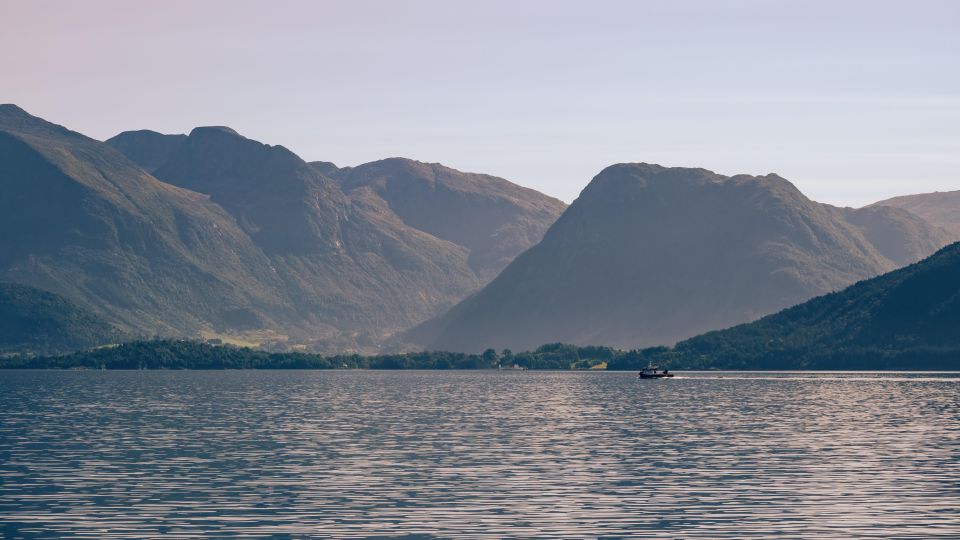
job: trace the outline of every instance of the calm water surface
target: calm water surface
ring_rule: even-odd
[[[689,374],[672,380],[637,381],[631,373],[372,372],[7,372],[0,372],[0,531],[6,537],[131,538],[163,537],[387,538],[616,537],[654,538],[783,537],[960,537],[960,377],[956,374]]]

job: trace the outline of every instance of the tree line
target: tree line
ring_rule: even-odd
[[[375,355],[343,354],[329,356],[299,352],[272,352],[256,349],[183,340],[156,340],[134,342],[82,351],[60,356],[12,356],[0,359],[0,368],[13,369],[308,369],[487,369],[508,368],[568,370],[602,367],[620,352],[608,347],[589,346],[581,347],[559,343],[544,345],[533,351],[515,353],[507,349],[500,352],[490,349],[481,354],[474,354],[434,351]]]

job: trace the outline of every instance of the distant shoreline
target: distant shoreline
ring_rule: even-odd
[[[156,340],[127,343],[56,356],[7,356],[0,359],[0,369],[51,370],[213,370],[366,370],[385,371],[408,370],[471,370],[519,373],[526,371],[637,371],[651,362],[676,373],[824,373],[889,372],[952,373],[951,367],[932,361],[925,364],[914,357],[910,365],[883,364],[889,357],[851,353],[850,357],[834,356],[828,364],[792,365],[789,357],[775,358],[765,365],[732,366],[717,358],[698,357],[695,363],[667,348],[624,351],[607,347],[548,344],[531,351],[520,352],[488,350],[481,354],[474,354],[434,351],[373,355],[345,354],[327,356],[300,352],[271,352],[255,349],[182,340]]]
[[[476,372],[521,373],[529,371],[541,373],[587,373],[628,374],[638,370],[568,369],[551,368],[524,370],[501,370],[494,368],[457,368],[451,369],[429,368],[278,368],[271,367],[257,368],[111,368],[79,367],[13,367],[0,365],[0,370],[32,372],[49,371],[74,371],[78,372],[99,371],[130,372],[144,371],[157,372],[188,372],[258,371],[283,372],[299,371],[356,372],[396,372],[407,371],[447,373],[452,372]],[[723,369],[709,370],[678,370],[669,370],[677,375],[688,374],[851,374],[861,373],[880,374],[955,374],[960,376],[960,370],[885,369],[859,369],[841,370],[837,369],[783,370],[727,370]]]

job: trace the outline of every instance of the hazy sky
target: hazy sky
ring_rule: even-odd
[[[286,146],[307,159],[351,165],[395,155],[444,164],[460,169],[495,174],[570,201],[598,171],[614,162],[637,161],[708,168],[725,174],[778,172],[816,200],[854,206],[896,194],[960,188],[960,1],[757,1],[647,2],[395,1],[291,2],[183,1],[141,2],[0,0],[0,100],[102,140],[120,131],[145,128],[170,133],[187,132],[196,125],[229,125],[250,138]]]

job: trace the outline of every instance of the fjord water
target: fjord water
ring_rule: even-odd
[[[5,537],[129,538],[210,536],[299,538],[442,537],[636,537],[640,538],[801,537],[960,537],[960,374],[824,373],[689,373],[672,380],[637,381],[633,373],[303,371],[295,372],[106,372],[0,371],[0,526]]]

